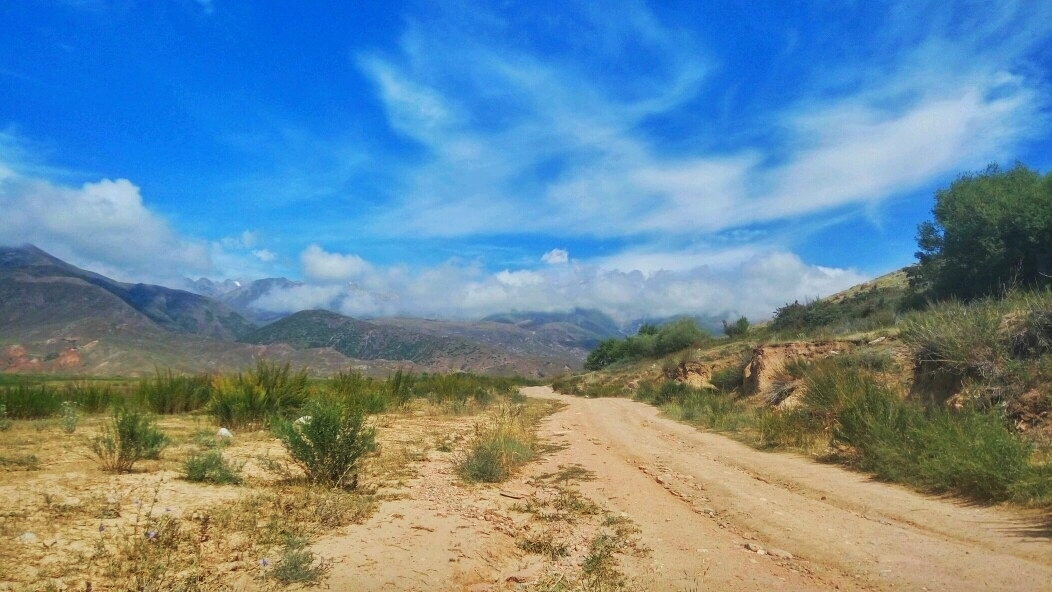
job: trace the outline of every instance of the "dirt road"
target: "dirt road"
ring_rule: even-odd
[[[918,494],[897,486],[875,482],[866,476],[790,454],[761,452],[720,435],[702,432],[659,416],[655,408],[624,399],[584,399],[557,395],[545,386],[527,389],[529,396],[556,397],[568,405],[545,424],[542,434],[570,445],[548,462],[578,462],[597,476],[581,485],[583,491],[629,516],[637,523],[659,569],[647,575],[652,589],[758,589],[770,583],[781,589],[1022,590],[1052,589],[1052,531],[1047,524],[1004,511]],[[762,555],[745,548],[750,543],[771,554]]]
[[[656,408],[624,399],[586,399],[557,395],[545,386],[524,389],[528,396],[557,399],[567,406],[543,421],[539,434],[556,448],[512,481],[498,486],[465,486],[453,475],[449,456],[432,450],[401,498],[386,502],[371,520],[321,541],[314,550],[336,562],[327,584],[333,589],[388,590],[540,590],[567,589],[538,583],[555,571],[581,570],[600,523],[568,519],[555,531],[551,515],[522,510],[527,500],[535,506],[560,494],[554,475],[577,476],[570,487],[603,508],[607,517],[619,516],[639,527],[633,546],[618,556],[618,568],[635,590],[945,590],[1052,590],[1052,531],[1045,523],[1003,510],[971,506],[872,481],[869,477],[791,454],[760,452],[721,435],[702,432],[659,416]],[[564,542],[568,553],[561,558],[523,551],[523,541],[543,535]]]

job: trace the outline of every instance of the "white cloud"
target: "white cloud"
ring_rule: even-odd
[[[108,180],[85,183],[79,187],[67,187],[36,179],[22,177],[15,174],[0,180],[0,234],[5,244],[31,243],[64,259],[122,279],[141,278],[168,280],[189,272],[205,273],[211,269],[208,244],[178,236],[163,219],[152,212],[144,205],[139,188],[126,179]]]
[[[357,277],[370,270],[371,266],[359,256],[352,254],[329,253],[316,244],[312,244],[301,253],[300,258],[304,276],[309,279],[319,282],[337,282],[346,281]]]
[[[270,250],[264,249],[258,250],[252,250],[252,255],[261,261],[265,263],[273,262],[276,258],[276,254]]]
[[[564,264],[569,262],[569,254],[567,250],[555,248],[545,253],[541,258],[542,262],[552,265]]]
[[[517,271],[503,270],[489,275],[476,266],[450,263],[413,272],[400,268],[369,267],[351,284],[315,284],[275,291],[258,300],[254,306],[264,310],[290,312],[311,308],[326,308],[357,317],[404,315],[462,318],[476,318],[513,309],[550,311],[565,310],[575,307],[598,308],[624,322],[636,318],[682,314],[723,315],[729,318],[744,314],[753,319],[769,318],[774,309],[791,301],[828,295],[866,279],[856,271],[807,265],[792,253],[767,251],[719,269],[705,266],[685,267],[679,271],[656,271],[647,274],[596,265],[572,264]]]

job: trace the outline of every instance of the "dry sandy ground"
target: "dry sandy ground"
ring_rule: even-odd
[[[594,526],[579,523],[558,534],[570,539],[570,556],[554,561],[522,552],[514,546],[531,529],[545,528],[512,497],[551,495],[554,473],[587,475],[591,478],[564,482],[617,516],[628,516],[639,529],[633,547],[618,555],[619,566],[632,588],[646,590],[1031,590],[1052,589],[1052,542],[1046,522],[1003,509],[977,507],[872,481],[866,476],[790,454],[760,452],[725,437],[700,431],[661,417],[655,408],[624,399],[584,399],[557,395],[545,386],[525,389],[529,396],[557,398],[567,406],[543,422],[540,435],[561,446],[507,485],[466,489],[450,474],[449,465],[431,455],[403,499],[385,503],[367,524],[350,526],[315,545],[316,551],[337,561],[327,583],[333,589],[380,590],[533,590],[544,574],[570,573],[579,568]]]
[[[392,591],[539,591],[613,588],[618,581],[631,590],[1020,590],[1052,590],[1052,531],[1043,517],[922,495],[796,455],[757,451],[724,436],[703,432],[661,417],[655,408],[625,399],[585,399],[557,395],[546,387],[531,387],[526,395],[557,400],[566,406],[541,422],[540,435],[551,449],[508,482],[497,485],[465,485],[452,466],[472,432],[474,418],[390,416],[379,425],[387,460],[364,478],[378,488],[379,506],[365,521],[330,530],[312,544],[312,551],[331,563],[321,587],[333,590]],[[259,478],[243,487],[203,486],[182,481],[178,475],[179,449],[166,454],[170,459],[132,475],[108,476],[71,448],[79,433],[66,437],[50,431],[37,452],[44,466],[40,471],[0,473],[0,564],[0,590],[85,590],[85,565],[69,561],[78,552],[90,558],[100,522],[112,531],[135,516],[135,501],[161,482],[156,509],[188,522],[198,507],[234,504],[239,497],[270,486]],[[238,590],[274,589],[274,582],[259,579],[256,555],[220,557],[237,546],[215,534],[215,588]],[[274,439],[262,433],[239,438],[227,453],[247,460],[264,449],[280,454]],[[583,587],[589,560],[602,539],[617,544],[598,580],[606,587]],[[111,494],[122,499],[125,516],[99,521],[97,507]],[[27,427],[8,433],[5,454],[15,454],[18,440],[40,441]],[[171,418],[168,430],[185,435],[203,427]],[[35,531],[41,540],[24,544],[13,539],[24,531]]]

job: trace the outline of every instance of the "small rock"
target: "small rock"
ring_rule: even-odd
[[[34,533],[30,532],[24,532],[16,538],[16,541],[23,544],[33,544],[38,542],[39,538]]]
[[[226,439],[233,439],[233,433],[228,429],[224,427],[220,427],[216,433],[216,437]]]
[[[744,545],[747,550],[758,553],[764,552],[763,548],[759,545],[751,542]]]
[[[779,549],[770,549],[766,551],[770,555],[778,559],[789,560],[794,558],[793,554],[787,551]]]
[[[665,477],[660,475],[656,476],[655,477],[655,481],[658,483],[662,485],[666,485],[667,481]]]

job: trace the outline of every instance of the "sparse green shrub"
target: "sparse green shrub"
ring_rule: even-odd
[[[517,546],[525,552],[544,556],[554,561],[569,554],[569,548],[565,542],[556,539],[556,533],[555,529],[545,529],[538,531],[534,531],[519,539]]]
[[[64,401],[61,405],[61,422],[63,429],[66,433],[71,433],[75,432],[77,426],[80,418],[80,414],[77,403],[70,401]]]
[[[23,454],[11,458],[0,455],[0,467],[13,467],[25,471],[38,470],[40,465],[38,457],[32,454]]]
[[[319,560],[308,547],[305,539],[289,536],[285,542],[280,556],[269,575],[282,584],[315,584],[327,573],[330,567],[328,563]]]
[[[90,448],[97,458],[102,469],[108,472],[123,473],[130,472],[134,464],[142,459],[157,458],[168,442],[167,436],[157,428],[153,418],[137,410],[118,407],[114,409],[110,423],[104,427],[103,433],[90,440]]]
[[[365,424],[365,417],[361,411],[331,400],[311,400],[304,408],[303,421],[291,422],[287,420],[278,420],[274,425],[274,432],[288,451],[294,462],[304,470],[308,481],[329,487],[352,489],[357,487],[359,461],[367,454],[376,449],[374,428]]]
[[[307,399],[309,388],[307,372],[303,370],[293,373],[289,364],[277,365],[260,360],[253,371],[239,373],[233,377],[218,377],[213,380],[214,395],[208,406],[209,413],[219,425],[230,428],[255,428],[264,427],[276,419],[286,419],[296,415]]]
[[[240,466],[236,466],[227,461],[219,450],[210,450],[189,455],[184,464],[185,477],[188,481],[197,482],[203,482],[221,485],[230,484],[240,484],[242,480],[240,474]]]

